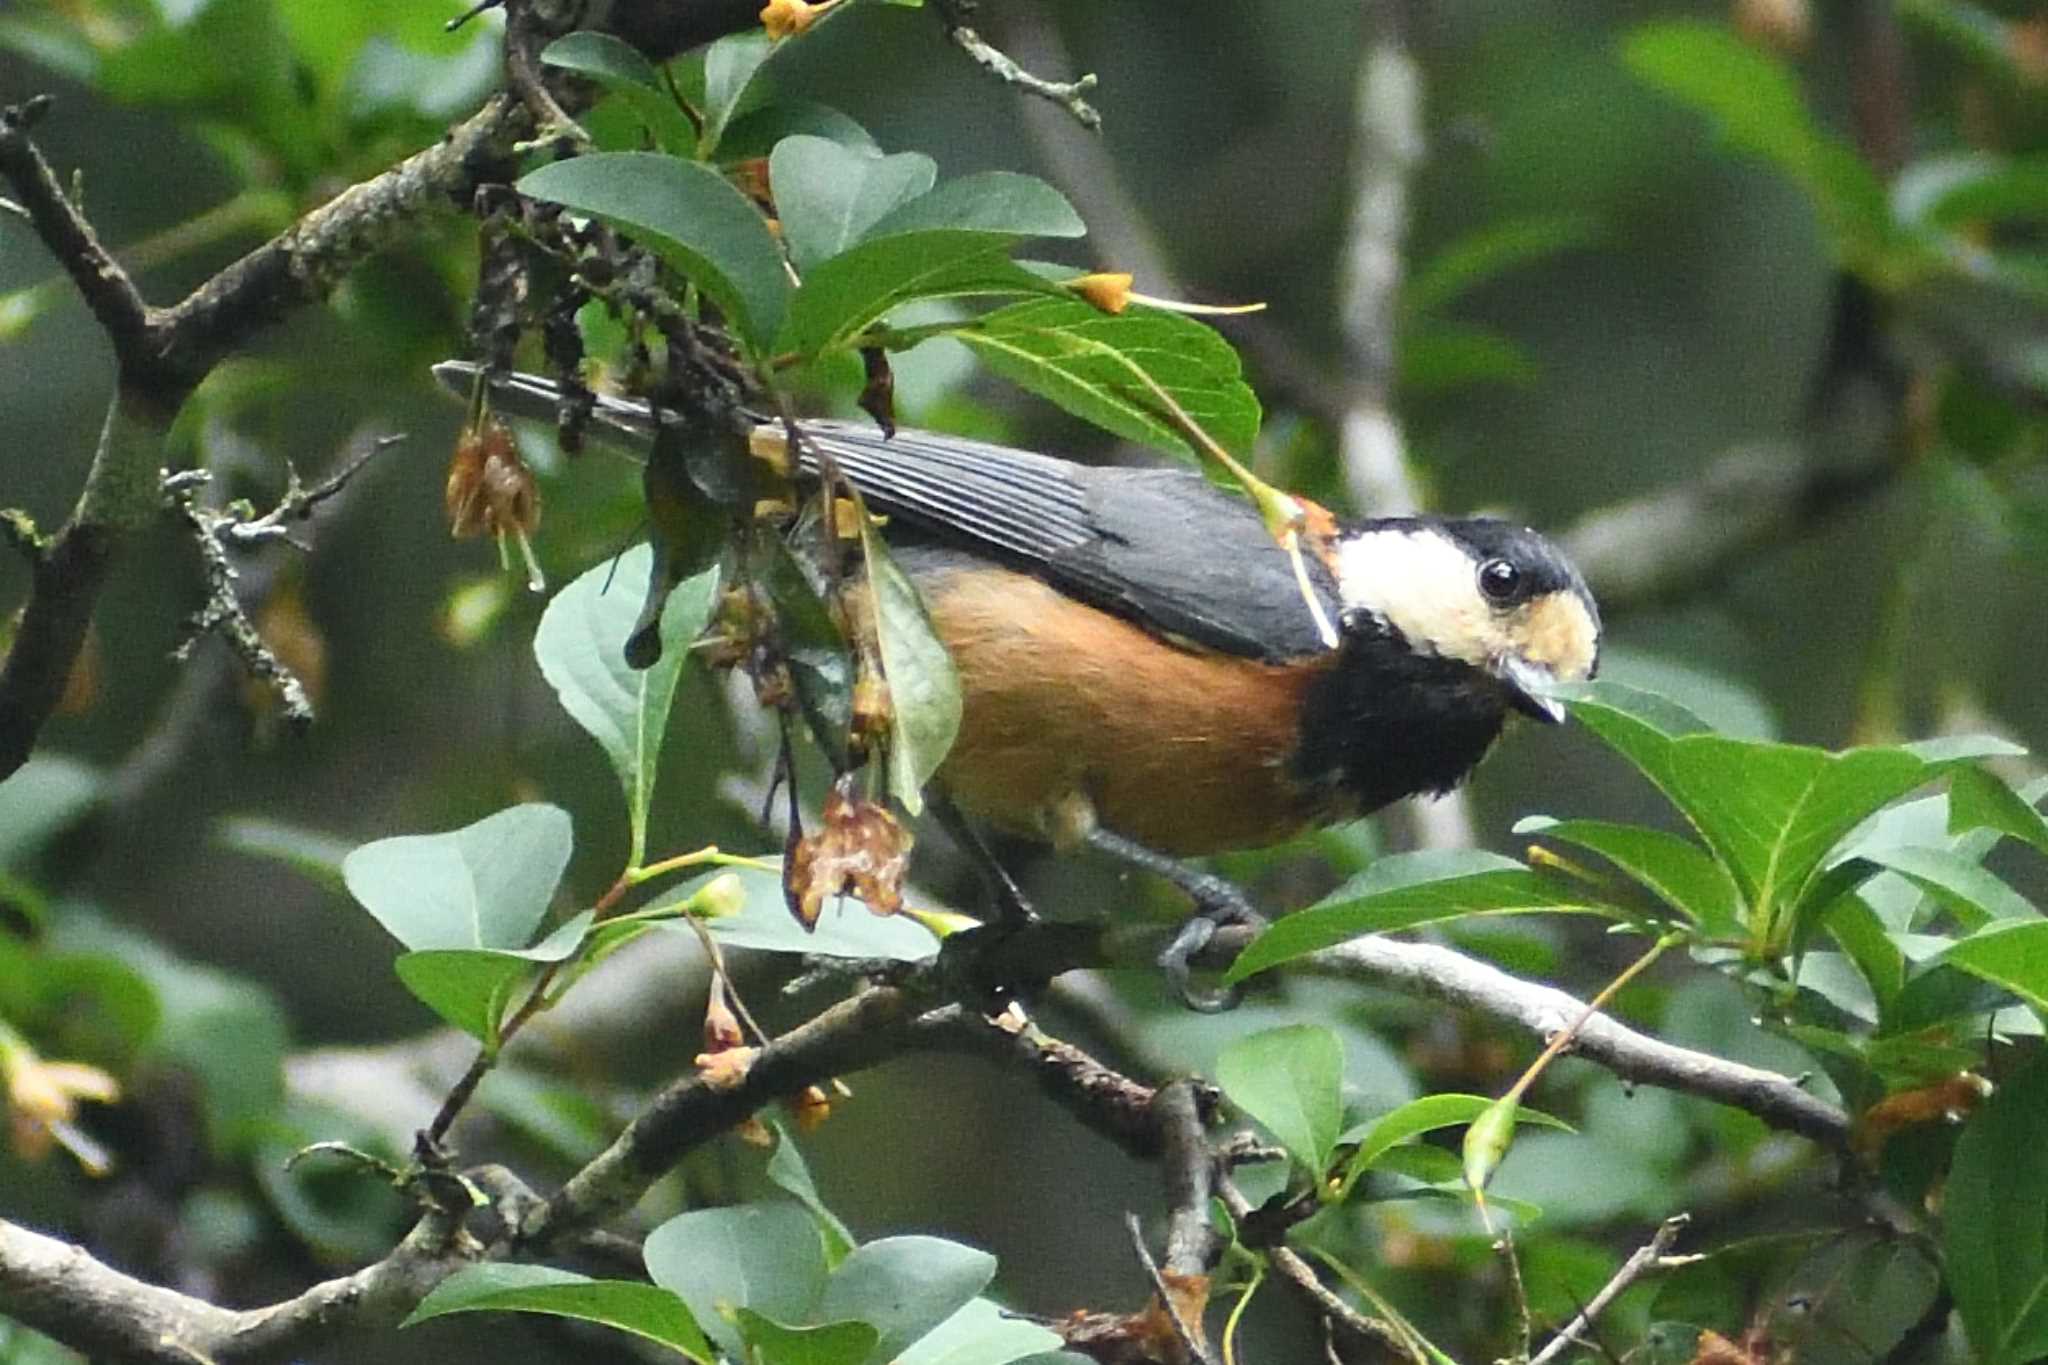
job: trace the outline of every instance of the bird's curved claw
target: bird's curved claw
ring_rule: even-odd
[[[1242,1002],[1244,990],[1241,982],[1213,991],[1197,986],[1192,979],[1192,963],[1208,947],[1220,929],[1233,926],[1260,928],[1267,922],[1234,887],[1220,879],[1206,879],[1213,882],[1198,899],[1196,913],[1184,922],[1179,932],[1155,960],[1186,1007],[1202,1013],[1221,1013],[1235,1008]]]
[[[1176,994],[1189,1009],[1205,1013],[1219,1013],[1234,1009],[1242,1000],[1243,991],[1241,983],[1213,991],[1197,986],[1192,979],[1192,960],[1212,941],[1219,923],[1205,914],[1198,913],[1185,921],[1177,935],[1159,955],[1156,960]]]

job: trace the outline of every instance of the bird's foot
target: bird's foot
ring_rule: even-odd
[[[1085,835],[1088,845],[1127,865],[1158,875],[1191,897],[1196,910],[1156,960],[1181,1000],[1190,1008],[1208,1014],[1233,1009],[1242,999],[1242,987],[1235,985],[1212,992],[1194,984],[1193,963],[1222,931],[1236,928],[1255,933],[1267,923],[1240,887],[1224,878],[1199,870],[1108,830],[1098,828]]]

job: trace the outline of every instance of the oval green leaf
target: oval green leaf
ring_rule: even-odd
[[[681,583],[669,594],[660,619],[661,658],[644,670],[633,669],[626,660],[626,642],[634,632],[654,560],[652,550],[644,544],[585,572],[557,593],[545,610],[533,641],[538,667],[574,720],[602,746],[624,790],[630,820],[630,865],[639,866],[644,854],[646,829],[669,712],[690,644],[708,623],[717,597],[718,573],[715,567]]]
[[[1581,888],[1496,855],[1464,850],[1401,855],[1385,858],[1316,905],[1281,918],[1249,945],[1228,970],[1225,980],[1234,982],[1365,933],[1380,933],[1474,915],[1555,912],[1619,915],[1614,908],[1591,900]]]
[[[1220,1052],[1216,1065],[1216,1079],[1232,1102],[1265,1127],[1320,1187],[1342,1130],[1343,1102],[1341,1088],[1344,1064],[1342,1045],[1335,1032],[1323,1026],[1303,1024],[1267,1030],[1233,1041]]]
[[[1977,1359],[1988,1365],[2022,1365],[2048,1354],[2048,1145],[2040,1137],[2048,1128],[2048,1067],[2037,1058],[1971,1119],[1959,1139],[1944,1198],[1943,1218],[1947,1280]]]
[[[658,153],[618,152],[586,155],[540,167],[518,180],[517,191],[607,221],[662,257],[718,304],[739,337],[757,351],[766,347],[780,325],[789,289],[780,251],[758,208],[720,174],[705,166]]]
[[[960,681],[949,652],[938,636],[916,587],[898,568],[873,524],[863,519],[862,540],[868,592],[891,705],[891,726],[888,740],[889,788],[912,815],[922,812],[924,785],[934,776],[957,736],[963,712]]]
[[[770,178],[785,241],[801,274],[854,245],[877,223],[904,203],[928,192],[936,181],[936,162],[917,152],[885,156],[864,152],[820,136],[795,135],[778,142],[769,158]]]
[[[533,1312],[600,1324],[667,1346],[699,1362],[711,1362],[714,1352],[679,1297],[662,1288],[633,1281],[594,1280],[576,1273],[545,1266],[495,1263],[465,1267],[441,1282],[400,1325],[404,1328],[454,1313],[489,1311]]]
[[[571,853],[572,829],[569,814],[548,804],[527,804],[507,809],[456,831],[433,835],[401,836],[364,844],[343,859],[343,878],[351,894],[401,943],[413,950],[455,948],[523,949],[545,913]]]
[[[858,1247],[830,1274],[812,1318],[819,1321],[858,1320],[874,1328],[879,1338],[871,1357],[878,1361],[893,1361],[910,1346],[957,1313],[985,1289],[994,1276],[997,1260],[986,1252],[929,1235],[883,1238]]]

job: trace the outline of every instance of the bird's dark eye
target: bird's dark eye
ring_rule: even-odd
[[[1504,603],[1514,600],[1522,583],[1522,574],[1516,566],[1505,559],[1495,558],[1482,563],[1478,572],[1478,580],[1481,591],[1491,602]]]

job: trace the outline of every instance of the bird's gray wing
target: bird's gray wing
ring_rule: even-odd
[[[807,467],[826,451],[875,508],[937,541],[980,552],[1042,578],[1066,593],[1171,638],[1219,652],[1274,661],[1318,654],[1326,649],[1302,593],[1291,558],[1280,549],[1249,502],[1215,487],[1193,472],[1174,469],[1096,468],[984,442],[906,429],[889,438],[865,423],[804,422]],[[1334,613],[1334,585],[1312,560],[1310,577]]]
[[[968,438],[902,429],[890,438],[866,423],[805,420],[804,468],[814,474],[821,453],[828,453],[873,507],[920,538],[955,547],[1035,575],[1068,594],[1175,640],[1232,655],[1275,661],[1319,654],[1327,649],[1303,597],[1292,560],[1273,540],[1251,504],[1182,469],[1097,468]],[[593,434],[644,451],[656,426],[647,403],[598,394]],[[537,376],[510,373],[496,381],[492,401],[502,412],[554,421],[558,387]],[[477,371],[468,362],[445,362],[434,371],[451,390],[466,395]],[[1323,566],[1310,557],[1307,570],[1327,612],[1336,613],[1335,587]]]

